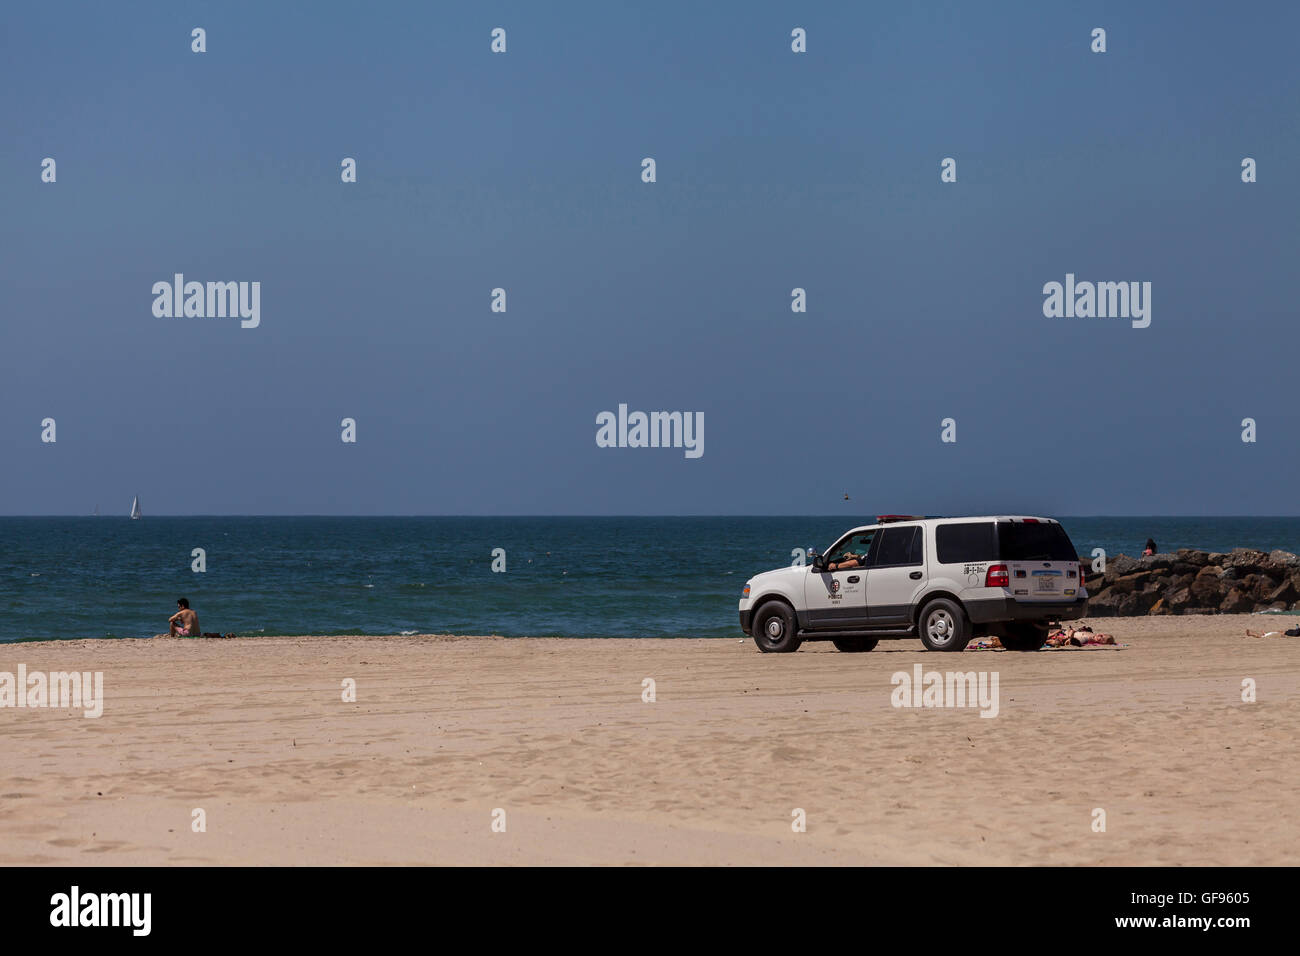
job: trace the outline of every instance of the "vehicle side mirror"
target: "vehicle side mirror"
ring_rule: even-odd
[[[816,571],[824,571],[826,566],[826,561],[824,555],[815,553],[811,554],[812,560],[812,568]]]

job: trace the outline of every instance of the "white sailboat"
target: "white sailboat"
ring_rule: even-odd
[[[131,520],[140,519],[142,515],[138,496],[135,496],[133,500],[130,516]]]

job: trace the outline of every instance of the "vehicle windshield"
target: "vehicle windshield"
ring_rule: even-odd
[[[998,522],[999,557],[1003,561],[1078,561],[1078,555],[1062,525],[1051,523]]]

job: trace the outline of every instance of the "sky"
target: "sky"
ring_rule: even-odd
[[[1300,72],[1294,54],[1297,4],[1141,3],[55,3],[6,5],[0,31],[0,209],[0,513],[125,514],[137,494],[147,514],[833,514],[848,493],[856,513],[1297,514],[1300,342],[1296,313]],[[1044,316],[1044,285],[1070,273],[1080,281],[1151,282],[1151,322]],[[261,320],[156,317],[152,287],[179,272],[188,280],[260,282]],[[703,414],[704,450],[598,447],[596,417],[619,407]],[[1257,161],[1257,182],[1242,183],[1242,158]],[[357,182],[341,182],[343,158],[356,159]],[[942,159],[955,159],[957,182],[941,182]],[[792,29],[806,30],[807,53],[792,52]],[[206,30],[206,53],[191,52],[193,28]],[[492,312],[492,289],[506,289],[506,312]],[[792,289],[805,289],[807,312],[792,312]],[[356,442],[341,441],[343,418],[356,420]],[[1106,52],[1091,52],[1095,27],[1106,29]],[[1243,418],[1256,420],[1256,442],[1242,442]],[[56,182],[41,181],[44,158],[56,160]],[[642,182],[643,158],[655,159],[656,182]],[[496,27],[506,30],[506,53],[491,52]]]

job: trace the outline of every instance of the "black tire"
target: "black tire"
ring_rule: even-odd
[[[838,651],[849,653],[858,652],[868,652],[873,650],[878,644],[878,639],[858,638],[836,638],[831,641]]]
[[[963,610],[959,604],[946,598],[938,598],[925,605],[918,621],[918,633],[927,650],[949,652],[962,651],[971,639],[970,627]]]
[[[802,638],[798,634],[796,617],[792,609],[782,601],[770,601],[760,607],[755,615],[752,627],[754,642],[763,653],[790,653],[798,650],[802,642]]]
[[[1036,625],[1030,624],[1012,624],[1007,626],[1005,635],[1001,637],[1000,641],[1005,649],[1012,651],[1038,651],[1046,641],[1048,631]]]

